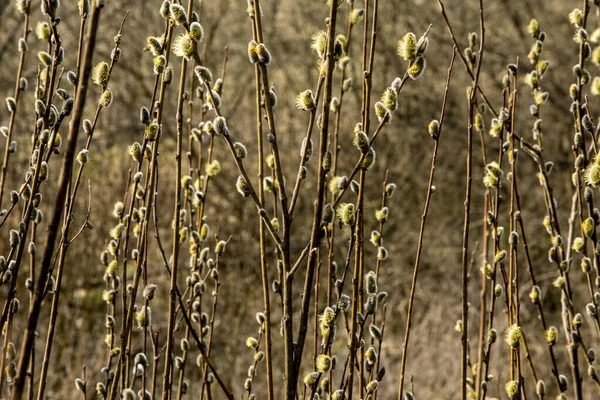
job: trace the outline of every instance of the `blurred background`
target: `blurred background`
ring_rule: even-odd
[[[153,82],[152,58],[145,48],[147,36],[161,36],[164,22],[158,13],[161,0],[107,1],[101,17],[95,61],[109,60],[114,37],[127,10],[131,11],[123,31],[122,54],[111,79],[115,102],[99,121],[84,178],[91,181],[94,230],[83,235],[70,247],[47,399],[75,398],[73,380],[87,364],[90,388],[100,376],[99,368],[105,356],[104,334],[103,267],[98,258],[108,242],[108,230],[117,222],[112,215],[113,204],[123,198],[131,162],[126,146],[142,138],[143,130],[138,118],[139,107],[149,105]],[[382,365],[388,370],[380,389],[380,399],[395,398],[410,282],[433,145],[426,125],[439,115],[452,44],[436,0],[388,0],[379,3],[379,24],[373,83],[373,100],[407,67],[396,53],[397,41],[410,30],[419,37],[432,23],[425,75],[407,83],[399,99],[399,110],[376,144],[377,161],[367,175],[366,233],[379,227],[373,213],[380,206],[381,186],[386,173],[399,188],[389,202],[390,216],[383,236],[390,255],[381,269],[380,289],[389,292]],[[460,335],[454,328],[461,312],[461,256],[467,115],[465,91],[471,80],[457,59],[441,140],[437,171],[417,291],[407,376],[417,399],[458,398]],[[551,64],[542,85],[551,95],[543,109],[545,155],[556,163],[551,176],[562,224],[566,226],[571,196],[572,156],[570,150],[573,130],[568,89],[575,79],[571,71],[579,56],[567,15],[579,3],[556,0],[485,1],[487,32],[481,85],[497,109],[502,105],[501,84],[507,64],[519,61],[521,77],[531,69],[526,57],[533,42],[526,26],[534,16],[547,34],[543,56]],[[255,312],[262,311],[262,302],[255,206],[235,192],[236,169],[223,141],[216,141],[215,154],[224,171],[213,181],[205,215],[213,233],[218,231],[221,238],[232,236],[221,269],[221,282],[213,355],[238,397],[241,393],[252,355],[243,340],[256,332]],[[295,109],[295,97],[300,91],[317,88],[316,54],[309,49],[312,34],[324,28],[328,9],[325,1],[263,0],[265,42],[274,57],[269,72],[278,95],[276,118],[289,183],[296,173],[309,114]],[[247,59],[247,43],[252,36],[245,0],[204,0],[200,20],[205,30],[204,47],[207,66],[220,76],[226,45],[229,51],[221,107],[234,138],[246,144],[251,160],[255,161],[254,71]],[[541,223],[545,214],[542,195],[531,159],[523,157],[519,167],[520,186],[529,243],[547,309],[558,319],[560,307],[559,292],[551,286],[556,272],[547,260],[548,238]],[[356,86],[345,98],[340,133],[340,174],[350,174],[358,155],[352,147],[353,128],[360,118],[360,82],[362,23],[356,26],[349,51],[352,58],[348,71]],[[167,96],[160,168],[158,206],[161,236],[169,239],[173,199],[175,131],[175,87]],[[483,227],[483,167],[478,136],[474,146],[474,193],[471,232],[473,255],[470,296],[471,338],[475,341],[479,302],[481,248],[477,247]],[[10,0],[0,1],[0,92],[3,98],[12,93],[18,62],[17,41],[21,34],[22,18]],[[537,316],[527,296],[531,284],[522,283],[522,316],[539,375],[550,384],[549,362]],[[447,1],[446,7],[458,41],[465,48],[469,31],[478,31],[478,1]],[[15,135],[19,150],[14,160],[22,172],[27,164],[34,93],[32,83],[22,99]],[[75,64],[79,21],[76,1],[63,1],[60,14],[67,69]],[[310,235],[313,197],[301,197],[293,228],[299,240],[293,253],[299,255]],[[491,396],[504,397],[503,386],[507,380],[506,347],[499,343],[493,352]],[[521,84],[517,133],[529,139],[534,119],[527,110],[532,101],[530,88]],[[167,276],[156,253],[156,263],[150,267],[149,281],[159,284],[159,299],[168,298]],[[283,358],[278,332],[280,311],[274,306],[276,384],[281,389]],[[25,76],[33,83],[35,79],[36,52],[46,47],[31,34]],[[165,310],[153,310],[153,326],[163,333],[166,329]],[[305,190],[314,192],[316,161],[311,158]],[[24,177],[13,166],[6,188],[17,188]],[[87,193],[80,193],[77,220],[82,220],[88,201]],[[87,118],[91,118],[99,88],[93,87],[89,95]],[[367,243],[367,270],[375,263],[376,248]],[[561,363],[569,361],[563,338],[556,350]],[[341,264],[346,251],[346,239],[340,239],[336,260]],[[342,6],[338,32],[346,31],[347,7]],[[42,18],[37,1],[33,1],[32,26]],[[0,107],[0,126],[9,124],[6,107]],[[52,204],[52,187],[43,187],[46,204]],[[37,346],[42,349],[46,327],[41,324]],[[261,369],[254,387],[262,387],[265,378]],[[499,317],[496,329],[504,331],[505,318]],[[575,274],[575,286],[584,283],[582,274]],[[1,240],[0,253],[7,253],[7,240]],[[471,358],[476,359],[476,342],[471,343]],[[57,157],[49,168],[59,171]],[[339,93],[339,81],[336,77],[334,93]],[[598,72],[595,66],[589,68],[594,77]],[[488,151],[496,151],[495,143],[488,146]],[[175,61],[175,77],[181,66]],[[490,113],[483,115],[489,127]],[[271,280],[277,275],[271,264]],[[559,319],[548,322],[560,327]],[[599,344],[590,338],[589,347]],[[7,295],[2,287],[0,301]],[[523,373],[531,384],[529,371]]]

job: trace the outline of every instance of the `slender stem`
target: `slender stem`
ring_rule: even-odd
[[[473,79],[473,83],[468,101],[468,119],[467,142],[466,179],[466,184],[464,208],[464,219],[462,249],[462,319],[461,342],[461,400],[467,400],[467,372],[468,350],[468,262],[469,236],[471,213],[472,169],[472,144],[474,125],[474,113],[476,105],[476,98],[479,79],[483,58],[483,52],[485,40],[485,30],[483,8],[483,1],[480,0],[480,43],[477,68]]]
[[[327,68],[325,76],[324,96],[322,106],[322,122],[319,140],[319,172],[317,182],[317,194],[313,217],[310,245],[311,250],[318,247],[322,233],[321,225],[324,202],[327,171],[323,162],[327,148],[327,141],[329,129],[330,106],[332,95],[334,64],[333,59],[334,53],[335,31],[337,19],[337,2],[331,2],[327,34]],[[286,352],[286,375],[288,379],[286,387],[286,400],[294,400],[301,362],[308,329],[308,322],[311,294],[317,259],[316,254],[311,251],[309,255],[306,275],[304,284],[297,342],[293,355]],[[284,318],[289,318],[291,323],[291,292],[286,292],[287,296],[284,300],[285,305]],[[287,277],[285,286],[291,285],[291,279]]]
[[[267,381],[267,400],[274,400],[274,391],[272,357],[271,318],[271,313],[270,294],[271,288],[269,283],[265,236],[265,225],[259,215],[259,242],[260,252],[261,274],[263,289],[263,311],[265,318],[264,326],[265,328],[265,358]],[[255,65],[255,85],[256,113],[258,164],[258,194],[260,203],[264,205],[264,185],[262,184],[264,175],[264,158],[261,97],[261,71],[258,65]],[[256,27],[256,20],[253,18],[253,32],[254,40],[257,40]]]
[[[180,240],[180,228],[182,204],[181,195],[182,160],[183,128],[183,107],[185,86],[188,61],[183,57],[181,69],[176,117],[177,131],[177,145],[175,157],[176,161],[175,196],[175,202],[173,236],[173,244],[170,287],[169,293],[170,297],[167,336],[166,358],[163,376],[163,383],[162,400],[169,400],[171,396],[173,373],[172,372],[172,359],[175,323],[175,317],[176,297],[175,288],[177,284],[177,277],[179,256]]]
[[[454,47],[452,56],[448,70],[444,95],[440,117],[438,138],[435,139],[430,170],[428,186],[424,208],[422,213],[415,260],[407,313],[407,318],[404,339],[402,349],[402,357],[399,377],[398,400],[402,399],[404,383],[405,368],[407,358],[412,316],[412,312],[419,268],[423,244],[426,222],[434,186],[433,185],[435,174],[435,170],[439,145],[439,139],[441,135],[445,115],[447,100],[456,53],[456,47]]]

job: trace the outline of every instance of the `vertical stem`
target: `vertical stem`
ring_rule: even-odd
[[[322,234],[321,224],[327,173],[323,166],[323,161],[327,148],[329,125],[330,104],[332,95],[334,64],[333,60],[334,52],[335,30],[337,18],[337,1],[331,2],[327,39],[327,69],[325,77],[324,96],[322,106],[322,122],[319,141],[319,173],[317,183],[317,194],[311,233],[310,250],[308,258],[308,264],[303,291],[299,331],[296,348],[294,352],[292,374],[286,390],[286,400],[293,400],[301,363],[307,333],[311,294],[316,264],[316,251],[311,250],[318,248]],[[289,371],[286,367],[286,376]]]
[[[268,273],[267,256],[265,237],[265,227],[261,217],[259,215],[259,240],[261,271],[261,276],[263,288],[263,303],[265,320],[264,324],[265,328],[265,358],[267,381],[267,400],[274,400],[274,394],[271,347],[272,343],[271,334],[271,322],[270,289]],[[264,158],[262,117],[261,94],[261,72],[259,66],[255,65],[255,92],[256,119],[258,162],[258,194],[260,203],[264,205],[264,187],[263,183],[264,173]],[[253,18],[253,39],[257,40],[256,20]]]
[[[172,382],[172,359],[175,323],[175,310],[177,297],[176,291],[180,241],[180,213],[182,208],[181,191],[182,163],[181,157],[182,153],[183,131],[183,106],[187,66],[188,61],[183,57],[181,69],[177,110],[176,118],[177,128],[177,148],[175,157],[176,161],[175,196],[174,224],[173,233],[173,242],[171,274],[169,297],[170,297],[167,336],[165,365],[163,375],[163,384],[162,399],[167,400],[171,398]]]
[[[439,137],[441,133],[445,116],[445,112],[448,94],[454,62],[456,57],[456,49],[454,46],[452,57],[448,71],[440,119],[438,137],[435,141],[433,151],[427,191],[425,203],[421,219],[417,248],[410,291],[406,325],[404,339],[402,349],[402,354],[398,392],[398,400],[402,399],[406,361],[408,352],[408,346],[410,335],[413,305],[422,250],[427,217],[433,191],[433,186],[437,156],[439,147]]]
[[[468,101],[468,116],[466,174],[466,183],[464,207],[464,218],[462,248],[462,321],[461,344],[461,400],[467,400],[467,386],[468,332],[468,264],[469,235],[471,212],[472,172],[472,145],[474,126],[474,112],[476,104],[476,98],[481,67],[483,60],[483,52],[485,40],[485,32],[483,8],[483,0],[479,0],[480,8],[480,45],[478,57],[478,63]]]

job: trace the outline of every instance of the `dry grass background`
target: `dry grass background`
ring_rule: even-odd
[[[148,102],[153,74],[149,55],[144,50],[146,36],[159,34],[163,26],[157,11],[159,0],[107,1],[99,32],[98,57],[107,58],[113,45],[112,39],[126,10],[131,10],[123,35],[123,53],[113,79],[114,102],[111,111],[104,114],[94,140],[91,160],[83,178],[92,182],[92,220],[97,228],[81,237],[70,249],[47,399],[74,399],[73,379],[86,363],[92,383],[104,353],[104,304],[101,299],[103,267],[98,257],[105,244],[114,202],[121,198],[126,188],[126,174],[130,160],[125,148],[140,135],[137,109]],[[377,160],[368,183],[366,232],[376,228],[373,213],[378,206],[380,187],[386,171],[399,188],[390,203],[391,220],[386,226],[386,243],[391,257],[383,265],[379,286],[390,293],[383,363],[389,369],[379,396],[388,400],[395,394],[401,343],[420,218],[426,189],[431,143],[425,126],[439,114],[445,75],[452,47],[436,1],[392,0],[381,2],[378,47],[374,79],[375,97],[404,69],[395,51],[397,40],[407,31],[422,32],[432,22],[427,70],[421,81],[407,87],[398,114],[377,145]],[[460,336],[453,328],[460,317],[460,264],[466,132],[466,109],[465,90],[469,82],[462,66],[457,67],[450,94],[446,127],[438,158],[438,171],[416,300],[408,373],[413,379],[414,391],[419,399],[453,399],[458,397]],[[572,124],[568,89],[573,80],[570,71],[577,58],[577,47],[573,45],[567,15],[575,3],[558,0],[486,1],[488,37],[481,84],[495,101],[500,102],[501,81],[506,65],[519,57],[524,65],[531,42],[525,28],[531,17],[536,17],[548,35],[544,52],[551,65],[544,87],[552,94],[544,112],[546,152],[556,163],[552,178],[560,209],[567,210],[570,204],[570,188]],[[241,394],[250,355],[245,351],[244,338],[255,332],[254,314],[262,308],[254,206],[235,193],[235,168],[221,141],[215,150],[224,172],[215,180],[206,214],[213,231],[218,226],[222,237],[233,235],[222,270],[223,283],[216,326],[215,359],[227,369],[226,380]],[[307,116],[293,107],[296,93],[315,85],[317,74],[314,57],[308,55],[311,34],[324,27],[325,1],[263,0],[264,25],[270,51],[274,56],[271,75],[279,97],[280,144],[286,157],[297,160],[304,131]],[[208,67],[220,73],[225,45],[230,50],[223,96],[230,126],[253,154],[254,74],[247,61],[246,46],[251,34],[243,0],[203,1],[203,19]],[[520,165],[523,213],[530,222],[528,236],[542,288],[549,289],[554,275],[546,256],[548,240],[541,222],[544,215],[542,199],[535,178],[535,167],[528,159]],[[0,93],[9,93],[15,75],[20,17],[9,0],[0,6]],[[170,178],[175,174],[171,161],[176,139],[173,125],[167,125],[162,150],[158,206],[164,237],[169,236],[172,205]],[[449,1],[447,6],[459,40],[465,44],[467,33],[478,29],[477,2]],[[479,145],[476,139],[472,236],[472,249],[481,236],[483,177]],[[61,13],[64,47],[71,48],[78,40],[76,2],[64,2]],[[309,237],[313,205],[301,201],[294,229]],[[480,254],[476,252],[472,269],[471,312],[475,337]],[[527,111],[530,97],[525,88],[517,131],[528,138],[534,120]],[[522,286],[524,328],[538,324],[534,308],[527,300],[528,286]],[[507,373],[496,368],[503,363],[496,357],[490,373],[497,375],[490,392],[500,398]],[[23,117],[15,128],[19,148],[27,148],[31,121]],[[158,283],[161,297],[166,298],[168,286],[158,260],[149,279]],[[353,119],[344,117],[341,132],[341,147],[351,148]],[[360,91],[355,89],[347,98],[346,113],[360,110]],[[544,361],[543,338],[530,339],[532,354]],[[560,310],[559,294],[545,289],[549,310]],[[166,115],[175,115],[175,95],[167,97]],[[350,171],[355,158],[341,158],[341,171]],[[7,187],[12,188],[22,179],[13,170]],[[157,311],[154,325],[164,331],[167,325]],[[538,363],[544,378],[551,379],[547,362]],[[31,89],[22,98],[25,105],[34,103]],[[5,107],[0,108],[0,124],[5,124],[8,116]],[[87,196],[79,196],[79,212],[87,207]],[[0,241],[0,253],[7,253],[7,240]],[[20,163],[26,163],[25,151],[16,153]],[[354,63],[351,74],[356,80],[360,66]],[[373,246],[367,246],[368,260],[374,260]],[[558,350],[562,360],[567,360],[564,345]],[[356,41],[350,51],[357,55],[360,44]],[[43,195],[52,197],[51,187],[44,187]],[[297,243],[293,253],[298,254],[305,243]],[[30,63],[25,76],[35,78]],[[293,177],[296,161],[285,174]],[[33,39],[29,49],[42,50]],[[41,18],[37,6],[31,20]],[[282,365],[282,357],[276,357],[274,365]],[[55,159],[51,168],[60,168]],[[0,302],[6,293],[0,289]]]

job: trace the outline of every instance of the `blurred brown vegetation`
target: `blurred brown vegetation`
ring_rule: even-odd
[[[102,115],[84,178],[91,182],[94,230],[83,235],[71,246],[65,279],[47,399],[74,398],[73,380],[87,364],[92,383],[104,353],[104,304],[101,299],[103,268],[98,259],[106,244],[113,205],[124,196],[130,159],[125,149],[141,134],[137,111],[149,101],[153,79],[151,57],[144,49],[147,36],[161,34],[163,23],[157,12],[160,0],[107,1],[99,32],[96,61],[109,58],[114,36],[126,11],[130,11],[123,34],[122,55],[113,77],[114,102],[109,112]],[[390,293],[383,363],[389,370],[380,397],[388,400],[395,392],[408,294],[431,153],[431,143],[426,124],[439,114],[445,75],[453,48],[436,1],[394,0],[381,2],[374,84],[374,98],[405,68],[396,53],[396,41],[408,31],[422,32],[432,23],[427,69],[422,79],[405,89],[398,113],[377,144],[377,160],[368,179],[366,231],[377,228],[373,213],[379,205],[381,186],[386,171],[399,188],[390,202],[390,221],[386,226],[386,246],[391,254],[381,270],[380,287]],[[458,63],[450,94],[446,124],[438,160],[437,178],[416,300],[408,373],[418,399],[458,398],[460,335],[453,329],[460,316],[460,262],[466,138],[466,88],[470,81]],[[556,164],[551,178],[561,210],[570,208],[570,188],[572,122],[568,89],[573,80],[571,68],[578,58],[567,16],[572,6],[561,0],[485,1],[488,35],[481,84],[495,103],[500,104],[501,80],[508,63],[519,61],[524,67],[532,41],[525,28],[533,16],[547,34],[544,53],[551,65],[543,83],[551,98],[544,111],[545,149]],[[255,208],[236,193],[234,186],[237,173],[223,142],[218,142],[215,152],[224,172],[214,181],[206,213],[209,224],[223,239],[232,236],[221,271],[223,282],[216,325],[215,359],[226,368],[226,380],[240,394],[250,357],[243,338],[256,332],[254,314],[262,309]],[[263,0],[265,39],[274,58],[271,77],[278,94],[279,139],[287,159],[298,160],[307,116],[294,108],[296,93],[315,86],[317,75],[315,60],[309,50],[311,34],[324,27],[325,1]],[[251,34],[243,0],[203,1],[201,19],[205,30],[204,49],[208,67],[221,74],[224,50],[228,46],[228,59],[222,107],[232,131],[247,145],[249,154],[254,154],[254,71],[249,66],[246,50]],[[528,159],[520,165],[523,214],[540,224],[529,226],[530,245],[542,288],[550,288],[553,276],[546,256],[547,238],[541,223],[544,213],[533,164]],[[18,61],[16,44],[20,33],[21,16],[8,0],[0,1],[0,93],[11,93]],[[173,200],[171,194],[175,124],[165,124],[158,198],[162,236],[169,237]],[[472,236],[473,257],[471,294],[474,305],[478,295],[480,258],[476,246],[482,231],[482,164],[476,139]],[[459,41],[465,44],[467,32],[478,30],[478,2],[449,1],[447,7]],[[76,1],[64,2],[61,9],[64,48],[76,48],[78,29]],[[313,204],[300,201],[294,229],[309,238]],[[523,88],[518,132],[528,138],[534,119],[529,115],[530,91]],[[15,129],[19,150],[29,147],[31,120],[22,117]],[[159,284],[159,294],[165,299],[169,287],[157,253],[156,268],[151,268],[149,280]],[[341,147],[351,148],[355,118],[342,118]],[[24,73],[28,79],[35,80],[34,54],[45,47],[34,39],[29,42],[31,55]],[[500,398],[507,373],[492,366],[491,373],[496,376],[489,391]],[[525,326],[538,324],[533,305],[523,300],[522,313]],[[346,115],[360,110],[360,91],[355,88],[347,98]],[[559,295],[548,289],[546,302],[552,311],[560,309]],[[542,338],[531,339],[530,352],[543,358]],[[354,156],[342,156],[339,171],[350,171],[355,161]],[[22,178],[13,168],[7,184],[9,189],[17,187]],[[175,95],[169,96],[165,108],[166,115],[175,115]],[[24,110],[34,103],[33,91],[28,89],[23,98]],[[89,198],[81,193],[77,219],[82,217]],[[154,325],[163,332],[167,324],[157,311]],[[360,66],[353,60],[349,73],[357,82]],[[308,186],[314,187],[315,165],[310,163]],[[17,151],[17,165],[27,163],[27,152]],[[286,176],[294,176],[297,162],[287,163]],[[7,124],[8,112],[0,106],[0,124]],[[75,51],[66,53],[66,65],[73,65]],[[540,363],[541,375],[549,379],[549,367]],[[42,324],[37,344],[41,346],[46,327]],[[357,54],[361,45],[357,39],[349,52]],[[34,23],[41,18],[37,5],[31,19]],[[7,239],[1,238],[0,253],[6,253]],[[471,319],[477,321],[478,307],[471,307]],[[41,188],[44,196],[52,197],[52,188]],[[300,242],[293,251],[298,255],[306,243]],[[368,245],[368,259],[373,259],[374,248]],[[276,354],[275,365],[282,365],[282,356]],[[525,299],[530,285],[521,287]],[[49,168],[59,170],[58,159]],[[560,325],[557,314],[550,323]],[[339,258],[346,250],[340,245]],[[278,321],[278,310],[272,320]]]

